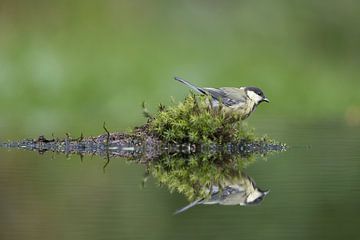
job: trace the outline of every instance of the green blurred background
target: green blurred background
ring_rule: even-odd
[[[0,106],[2,110],[0,129],[3,136],[20,136],[55,133],[59,135],[66,131],[79,134],[80,130],[88,134],[97,134],[105,120],[110,128],[121,130],[143,122],[140,105],[145,100],[149,106],[156,106],[159,102],[168,103],[171,95],[180,101],[189,90],[172,80],[173,76],[180,76],[202,86],[234,86],[253,85],[261,87],[272,101],[271,105],[264,106],[256,113],[258,118],[273,115],[293,116],[297,118],[328,118],[345,119],[348,112],[352,115],[359,115],[360,61],[360,4],[355,1],[199,1],[15,1],[0,1]]]
[[[260,237],[297,239],[346,236],[355,237],[360,207],[356,205],[360,190],[356,185],[360,180],[358,158],[360,115],[360,2],[352,0],[304,1],[266,0],[254,1],[119,1],[111,0],[96,1],[68,0],[50,1],[0,0],[0,140],[35,137],[41,134],[63,136],[66,131],[77,137],[82,132],[86,135],[96,135],[103,132],[102,125],[105,120],[110,131],[125,131],[144,122],[141,112],[141,103],[145,100],[151,110],[155,110],[158,103],[171,103],[170,97],[180,100],[190,91],[173,80],[173,76],[180,76],[202,86],[239,86],[254,85],[262,88],[271,101],[269,105],[262,104],[247,122],[261,134],[266,133],[275,138],[293,145],[312,145],[314,150],[305,152],[297,150],[258,164],[249,173],[263,185],[273,187],[272,198],[266,199],[261,207],[241,209],[215,207],[213,212],[206,207],[176,219],[171,216],[173,210],[185,204],[184,198],[158,189],[152,184],[142,192],[138,187],[143,173],[143,168],[114,161],[106,174],[102,173],[102,159],[87,159],[86,164],[81,164],[76,157],[68,161],[62,156],[42,156],[21,152],[1,152],[1,172],[0,176],[1,204],[0,239],[119,239],[123,238],[172,239],[185,237],[202,239],[241,238],[254,239]],[[335,186],[341,197],[325,186]],[[337,179],[344,179],[345,188],[339,182],[333,183]],[[329,142],[337,138],[341,136],[341,141]],[[303,201],[310,204],[304,209]],[[325,168],[325,175],[319,174]]]

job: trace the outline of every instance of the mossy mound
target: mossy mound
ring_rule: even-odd
[[[168,107],[160,106],[158,112],[153,116],[149,118],[148,125],[148,131],[160,139],[168,142],[181,143],[200,143],[204,144],[215,143],[220,144],[232,142],[237,142],[241,140],[256,140],[252,130],[248,129],[244,123],[235,115],[225,115],[221,107],[214,108],[209,104],[209,100],[207,96],[188,95],[185,100],[177,105]]]

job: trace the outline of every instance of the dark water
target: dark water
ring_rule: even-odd
[[[157,181],[150,177],[143,188],[144,166],[129,163],[122,159],[113,159],[104,172],[102,167],[105,161],[102,157],[85,157],[82,162],[78,156],[66,156],[59,154],[47,153],[40,155],[34,152],[0,149],[0,239],[200,239],[329,239],[350,238],[355,239],[359,236],[358,229],[360,222],[360,185],[360,128],[348,127],[338,122],[330,123],[303,124],[283,122],[276,120],[258,124],[257,132],[267,133],[272,137],[289,145],[290,149],[285,152],[273,154],[265,160],[260,159],[243,170],[254,179],[259,187],[271,190],[261,204],[254,206],[234,206],[204,205],[196,206],[179,215],[173,215],[174,211],[189,203],[184,196],[177,193],[170,194],[165,186],[158,186]]]

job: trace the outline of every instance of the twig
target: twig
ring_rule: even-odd
[[[107,134],[107,138],[106,145],[109,145],[110,139],[110,133],[106,127],[106,123],[104,121],[103,126],[103,128]]]

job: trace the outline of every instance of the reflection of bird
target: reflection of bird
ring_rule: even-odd
[[[212,100],[211,104],[215,107],[219,105],[219,101],[223,104],[225,112],[228,113],[232,112],[238,115],[242,119],[246,119],[256,108],[261,102],[269,102],[269,100],[264,94],[262,90],[256,87],[243,87],[237,88],[233,87],[211,88],[200,88],[185,80],[177,77],[175,77],[175,81],[176,80],[186,85],[196,92],[205,95],[211,96]]]
[[[176,211],[175,214],[183,212],[196,205],[200,204],[204,204],[211,205],[209,204],[232,205],[238,205],[242,206],[259,204],[269,192],[269,190],[264,191],[257,188],[256,183],[248,176],[243,173],[240,177],[225,181],[221,183],[221,187],[217,186],[213,186],[211,189],[211,193],[209,199],[204,198],[196,200],[188,205]]]

